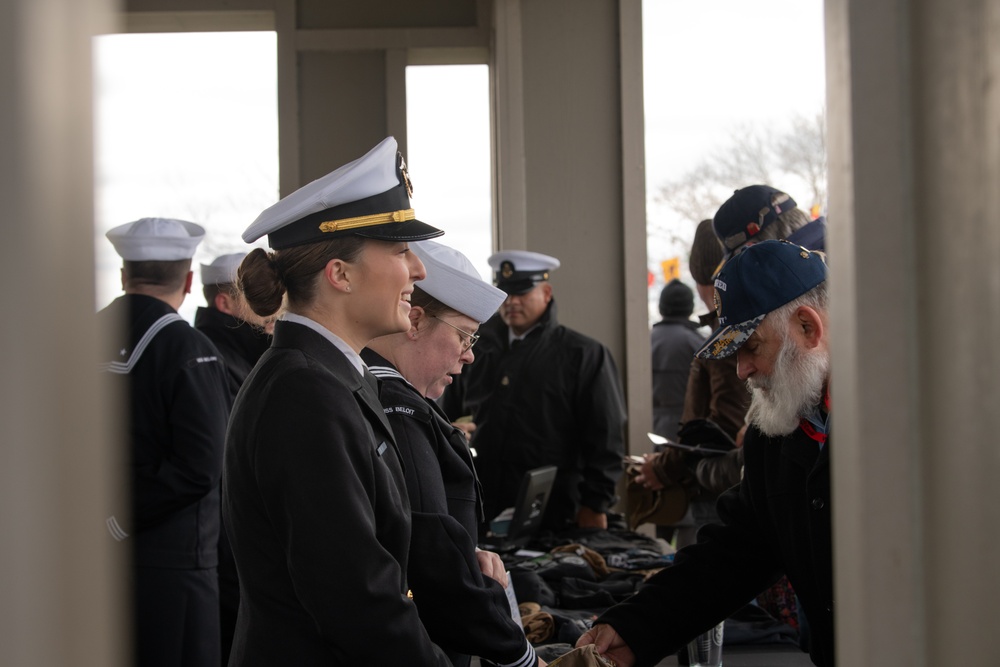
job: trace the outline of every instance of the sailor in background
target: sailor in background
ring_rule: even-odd
[[[122,406],[121,420],[128,423],[131,504],[118,507],[106,521],[112,536],[131,547],[136,666],[216,667],[220,660],[217,548],[220,528],[220,480],[225,430],[230,401],[225,369],[214,345],[176,313],[192,286],[191,260],[205,230],[193,223],[172,219],[146,218],[111,229],[106,235],[124,261],[121,274],[124,294],[96,315],[108,344],[102,369],[120,386],[128,407]]]
[[[476,361],[445,391],[444,409],[452,420],[471,415],[476,427],[471,443],[478,456],[476,464],[482,484],[487,521],[513,504],[524,472],[545,465],[556,465],[559,469],[542,526],[557,531],[569,528],[607,528],[607,510],[614,503],[617,482],[622,473],[625,409],[617,368],[609,350],[597,340],[559,324],[549,273],[560,266],[559,259],[539,253],[513,250],[496,253],[487,260],[495,272],[495,284],[508,295],[499,312],[482,327]]]
[[[253,311],[265,318],[287,305],[275,326],[273,341],[240,389],[227,433],[223,500],[225,523],[240,574],[241,600],[230,662],[231,666],[317,665],[450,665],[446,656],[429,638],[408,591],[407,568],[411,522],[403,470],[395,438],[379,402],[377,382],[360,357],[360,350],[374,337],[408,330],[412,285],[426,276],[423,265],[408,243],[438,236],[443,232],[416,219],[409,198],[410,185],[394,139],[388,138],[359,159],[303,187],[264,211],[242,236],[248,244],[266,234],[272,251],[252,250],[239,269],[239,285]]]
[[[208,264],[201,264],[201,278],[206,306],[197,308],[193,325],[211,340],[222,355],[228,372],[234,397],[248,374],[270,344],[274,323],[273,319],[259,317],[250,309],[236,284],[237,271],[247,252],[239,252],[221,255]]]

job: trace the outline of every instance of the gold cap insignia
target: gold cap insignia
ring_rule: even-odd
[[[408,194],[408,197],[413,198],[413,189],[412,182],[407,172],[405,160],[401,153],[397,153],[399,160],[399,168],[403,178],[403,182]]]

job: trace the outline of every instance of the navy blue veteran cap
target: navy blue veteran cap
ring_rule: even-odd
[[[548,280],[550,272],[560,267],[560,262],[557,258],[535,252],[518,250],[500,251],[492,255],[487,260],[490,266],[494,271],[494,282],[498,288],[510,295],[524,294],[534,288],[537,284]]]
[[[389,241],[419,241],[443,235],[443,231],[417,220],[410,204],[412,186],[394,137],[387,137],[365,155],[306,185],[285,197],[261,213],[241,236],[248,244],[267,234],[270,248],[279,249],[351,235]]]
[[[752,185],[737,190],[717,211],[713,220],[713,228],[716,235],[724,245],[727,256],[775,221],[780,214],[796,207],[796,202],[787,194],[767,185]]]
[[[735,353],[755,331],[767,314],[789,303],[824,282],[827,276],[827,267],[822,253],[809,250],[784,240],[768,240],[745,247],[724,264],[715,279],[715,299],[720,326],[696,354],[701,359],[722,359]]]

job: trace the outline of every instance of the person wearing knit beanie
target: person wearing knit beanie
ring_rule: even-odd
[[[690,319],[694,306],[694,291],[678,279],[674,279],[663,288],[660,295],[659,310],[663,320],[654,325],[651,331],[651,359],[653,402],[653,432],[672,439],[676,438],[684,403],[689,374],[694,353],[702,344],[705,338],[696,330],[699,324]]]

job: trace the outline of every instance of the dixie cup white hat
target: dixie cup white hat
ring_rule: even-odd
[[[249,244],[267,234],[270,248],[281,249],[351,235],[390,241],[416,241],[441,236],[444,232],[416,219],[410,204],[412,186],[394,137],[387,137],[365,155],[306,185],[264,210],[241,236]]]
[[[422,261],[426,270],[426,278],[415,285],[445,305],[481,323],[486,321],[495,313],[506,297],[506,293],[483,280],[469,259],[459,251],[445,245],[432,241],[423,241],[411,244],[411,249]]]
[[[196,248],[205,236],[204,228],[192,222],[166,218],[144,218],[112,228],[105,235],[113,245],[117,253],[126,261],[172,261],[190,259],[194,256]]]
[[[209,264],[200,264],[202,285],[215,285],[235,283],[237,279],[237,272],[239,267],[247,253],[243,252],[239,252],[222,255],[216,258]]]

